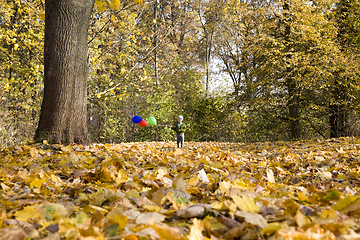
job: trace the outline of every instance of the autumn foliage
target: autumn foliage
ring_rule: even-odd
[[[191,239],[292,239],[296,240],[313,239],[359,239],[360,199],[358,193],[359,175],[358,171],[360,139],[354,138],[293,142],[270,142],[249,144],[208,142],[187,143],[185,148],[177,149],[174,142],[153,142],[112,144],[95,144],[91,146],[48,144],[31,144],[14,146],[0,150],[1,168],[0,172],[1,186],[0,239]]]

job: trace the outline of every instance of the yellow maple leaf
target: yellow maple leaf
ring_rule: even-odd
[[[123,169],[121,169],[118,173],[118,174],[115,180],[116,184],[119,185],[122,183],[124,183],[128,180],[128,176],[125,170]]]
[[[45,20],[45,13],[41,13],[40,15],[39,13],[39,16],[41,20]]]
[[[196,186],[199,182],[199,180],[197,176],[195,174],[193,177],[188,180],[187,185],[191,187]]]
[[[246,196],[243,198],[240,197],[236,195],[232,195],[234,196],[231,196],[238,208],[244,211],[256,212],[260,210],[260,207],[256,205],[254,200],[248,196]]]
[[[360,208],[360,201],[358,196],[348,196],[338,201],[333,207],[335,210],[343,212],[348,212],[349,207],[353,207],[356,210]]]
[[[97,7],[99,11],[103,13],[105,10],[104,2],[100,0],[95,0],[95,4]],[[100,98],[100,94],[97,94],[98,98]]]
[[[145,205],[144,205],[141,207],[147,210],[153,212],[158,212],[162,209],[158,206],[156,205],[152,205],[149,204]]]
[[[271,235],[275,233],[275,232],[281,228],[281,225],[277,222],[273,223],[269,223],[267,227],[263,228],[261,231],[261,233],[265,235],[266,234]]]
[[[42,179],[35,178],[30,184],[30,188],[34,188],[35,187],[40,188],[45,181],[46,180]]]
[[[110,7],[115,10],[118,10],[120,6],[120,1],[118,0],[112,0],[110,3]]]
[[[112,222],[117,224],[119,228],[120,229],[124,229],[126,227],[128,220],[127,221],[127,216],[121,215],[115,215],[111,220]]]
[[[298,199],[301,201],[309,201],[309,200],[305,193],[303,192],[298,192],[297,196],[298,194]]]
[[[107,170],[104,166],[98,174],[97,178],[99,181],[106,182],[112,182],[113,180],[111,175],[108,170]]]
[[[46,210],[45,209],[42,205],[38,204],[37,205],[33,205],[24,207],[24,209],[17,211],[16,211],[14,215],[17,220],[22,221],[27,221],[27,219],[42,219],[45,214]]]
[[[183,235],[183,231],[179,228],[175,227],[171,227],[166,225],[162,225],[156,224],[158,225],[151,225],[151,226],[156,232],[159,236],[159,239],[180,239],[184,239],[182,235]]]
[[[219,188],[222,193],[226,193],[227,190],[231,187],[231,183],[228,181],[222,181],[221,183],[220,181]]]
[[[140,194],[134,189],[129,190],[126,194],[126,196],[129,198],[134,198],[136,199],[140,197]]]
[[[298,211],[295,216],[294,219],[298,226],[301,227],[305,226],[306,225],[311,223],[311,220],[299,211]]]
[[[322,219],[330,219],[334,220],[338,218],[338,213],[332,208],[328,209],[324,209],[319,215]]]
[[[53,219],[58,219],[65,218],[70,212],[68,208],[67,208],[62,204],[53,203],[46,207],[48,211],[51,210],[50,213]]]

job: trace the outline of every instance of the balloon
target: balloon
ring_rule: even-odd
[[[138,123],[140,127],[146,127],[148,124],[149,123],[145,120],[143,119]]]
[[[132,119],[133,123],[140,123],[143,119],[139,116],[134,116]]]
[[[156,125],[156,119],[153,117],[149,117],[148,119],[148,123],[151,125]]]

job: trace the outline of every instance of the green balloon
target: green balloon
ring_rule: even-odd
[[[156,125],[156,119],[153,117],[149,117],[148,119],[148,123],[151,125]]]

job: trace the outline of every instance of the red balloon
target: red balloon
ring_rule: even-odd
[[[143,119],[138,123],[140,127],[146,127],[148,124],[149,123],[145,120]]]

